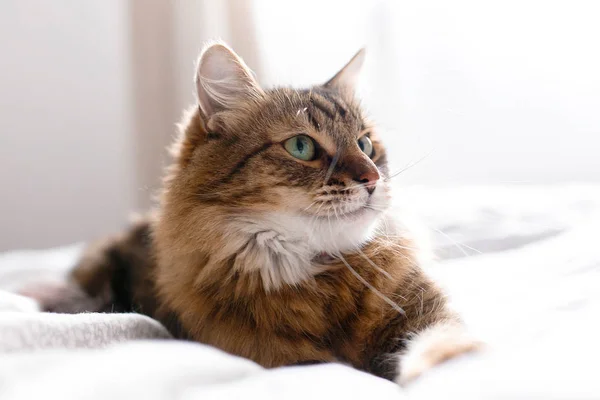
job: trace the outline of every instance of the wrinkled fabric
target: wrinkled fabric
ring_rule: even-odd
[[[82,249],[80,244],[57,249],[0,253],[0,332],[0,399],[241,399],[350,399],[354,398],[465,399],[600,399],[600,384],[595,367],[600,355],[597,339],[600,335],[600,249],[597,238],[600,227],[600,186],[562,185],[547,187],[539,186],[434,188],[427,187],[397,188],[395,212],[408,210],[428,228],[439,260],[427,270],[448,291],[452,305],[460,311],[472,331],[489,343],[485,353],[460,358],[435,369],[405,388],[338,364],[290,367],[266,370],[251,362],[201,344],[169,340],[168,332],[155,321],[137,314],[94,314],[64,315],[40,313],[34,301],[12,293],[23,285],[41,279],[62,280]]]

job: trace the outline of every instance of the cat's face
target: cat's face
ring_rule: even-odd
[[[385,151],[373,127],[365,118],[349,86],[362,60],[361,52],[328,83],[308,90],[281,88],[265,91],[259,88],[244,64],[224,47],[212,56],[217,59],[200,59],[198,87],[200,107],[189,115],[182,142],[176,150],[178,168],[170,183],[171,199],[178,202],[170,206],[180,213],[186,209],[191,219],[197,210],[211,209],[227,220],[250,225],[249,233],[272,229],[284,235],[302,239],[313,253],[337,253],[355,248],[366,241],[388,203],[387,167]]]

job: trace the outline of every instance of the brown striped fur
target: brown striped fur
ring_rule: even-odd
[[[326,84],[302,91],[289,88],[261,89],[240,59],[223,44],[214,44],[205,51],[204,57],[216,50],[234,85],[210,87],[213,81],[205,79],[201,58],[198,78],[199,104],[188,111],[181,126],[181,133],[172,150],[174,161],[167,174],[158,210],[127,232],[89,250],[72,274],[73,281],[91,297],[102,298],[103,309],[116,306],[118,310],[143,312],[163,322],[175,336],[210,344],[268,367],[305,363],[340,361],[389,379],[410,379],[447,358],[475,349],[478,342],[466,339],[458,318],[448,309],[444,295],[421,269],[415,243],[400,230],[386,228],[394,223],[383,208],[364,210],[379,227],[351,248],[332,249],[328,257],[316,249],[301,270],[292,269],[300,278],[290,277],[282,284],[278,278],[266,279],[265,268],[284,268],[275,262],[272,266],[256,265],[260,251],[267,252],[278,246],[307,246],[303,240],[296,243],[275,228],[261,230],[264,216],[309,213],[306,222],[325,217],[310,204],[324,184],[331,186],[334,199],[323,204],[329,225],[337,223],[338,212],[365,187],[353,185],[368,174],[380,176],[377,189],[381,199],[388,197],[386,150],[353,95],[348,75],[357,68],[355,60]],[[295,159],[281,146],[287,138],[298,133],[308,134],[321,146],[317,157],[309,162]],[[355,145],[361,135],[369,135],[375,152],[371,159]],[[410,354],[421,332],[427,332],[428,350]],[[401,362],[403,355],[411,362],[407,371]],[[256,233],[244,231],[256,225],[260,228]],[[275,252],[265,259],[280,260]],[[387,304],[391,299],[403,312]],[[330,202],[338,201],[337,210]]]

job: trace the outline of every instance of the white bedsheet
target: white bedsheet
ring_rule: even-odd
[[[253,363],[202,345],[164,340],[169,335],[158,323],[139,315],[56,315],[39,313],[34,302],[8,292],[32,280],[61,278],[80,252],[81,244],[53,250],[14,252],[0,255],[0,307],[0,399],[50,398],[71,399],[189,398],[193,399],[347,398],[533,399],[600,399],[600,385],[597,366],[600,355],[600,249],[597,239],[600,228],[600,187],[581,185],[564,185],[555,187],[415,188],[398,191],[398,209],[414,209],[433,233],[433,244],[442,260],[429,271],[449,290],[454,304],[462,313],[473,330],[489,342],[488,352],[454,361],[436,369],[403,390],[386,381],[341,365],[325,365],[264,370]]]

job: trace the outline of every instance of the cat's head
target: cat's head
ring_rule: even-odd
[[[227,227],[232,230],[265,231],[271,227],[287,241],[286,235],[301,237],[314,254],[347,251],[359,246],[367,240],[388,202],[386,153],[372,125],[365,117],[360,105],[354,97],[354,85],[364,58],[364,52],[360,51],[327,83],[304,90],[286,88],[262,89],[251,71],[233,51],[221,42],[206,46],[198,61],[196,83],[198,103],[183,122],[181,138],[174,149],[176,162],[167,181],[162,205],[164,218],[175,219],[174,226],[193,240],[195,233],[204,229],[218,229],[217,225],[227,223],[239,224],[239,228]]]

